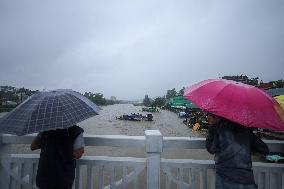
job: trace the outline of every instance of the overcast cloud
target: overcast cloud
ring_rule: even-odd
[[[41,90],[46,89],[70,88],[80,92],[90,91],[103,93],[105,97],[115,96],[119,99],[142,99],[146,93],[151,97],[161,96],[165,94],[168,89],[176,88],[178,90],[183,87],[208,78],[216,78],[226,75],[236,75],[245,74],[251,77],[258,77],[265,82],[273,80],[284,79],[284,0],[225,0],[221,1],[183,0],[148,0],[140,1],[128,0],[85,1],[57,0],[51,1],[23,0],[0,0],[0,85],[9,85]]]

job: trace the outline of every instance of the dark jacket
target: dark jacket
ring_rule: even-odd
[[[72,186],[74,180],[75,174],[76,162],[73,156],[73,145],[75,140],[77,136],[83,132],[83,129],[77,126],[73,126],[67,129],[61,129],[50,131],[46,131],[42,133],[41,140],[41,150],[38,168],[36,180],[36,183],[39,188],[47,188],[56,186],[60,186],[67,187]]]
[[[209,131],[208,135],[206,139],[206,147],[209,153],[215,154],[215,159],[216,173],[222,177],[236,183],[245,184],[255,184],[252,168],[251,152],[257,152],[263,154],[268,154],[269,152],[267,145],[251,131],[251,129],[245,127],[235,123],[226,120],[222,120],[218,125],[213,126],[209,126]]]

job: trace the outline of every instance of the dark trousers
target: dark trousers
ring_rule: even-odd
[[[42,187],[38,189],[72,189],[72,186],[57,186],[53,187]]]
[[[220,176],[217,173],[216,175],[216,183],[215,188],[218,189],[257,189],[257,186],[255,185],[247,185],[235,183],[231,182],[226,179],[224,179]]]

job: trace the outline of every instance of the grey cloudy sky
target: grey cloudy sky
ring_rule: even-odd
[[[208,78],[217,78],[221,76],[246,74],[250,77],[258,77],[264,81],[284,79],[284,0],[278,0],[186,0],[108,0],[100,1],[92,0],[88,1],[54,0],[45,1],[31,0],[0,0],[0,85],[9,85],[41,90],[46,89],[70,88],[82,92],[89,91],[103,93],[105,97],[115,96],[119,99],[142,99],[146,93],[151,97],[161,96],[165,94],[168,89],[174,88],[178,89]]]

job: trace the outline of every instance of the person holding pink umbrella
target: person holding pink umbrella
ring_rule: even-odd
[[[284,111],[276,101],[269,95],[256,87],[233,81],[221,79],[209,79],[193,85],[185,89],[184,96],[203,110],[209,113],[207,114],[209,126],[208,135],[206,139],[206,147],[209,153],[215,154],[216,174],[216,189],[250,189],[256,188],[252,167],[251,153],[258,152],[265,155],[269,153],[267,145],[251,131],[252,128],[262,128],[280,131],[284,131]]]
[[[254,189],[258,187],[255,184],[252,166],[251,153],[256,152],[267,155],[269,152],[267,145],[259,138],[253,133],[251,129],[245,127],[237,123],[235,123],[224,118],[213,114],[208,113],[207,117],[208,117],[209,128],[207,137],[206,138],[206,148],[209,153],[215,154],[216,178],[216,189]]]

